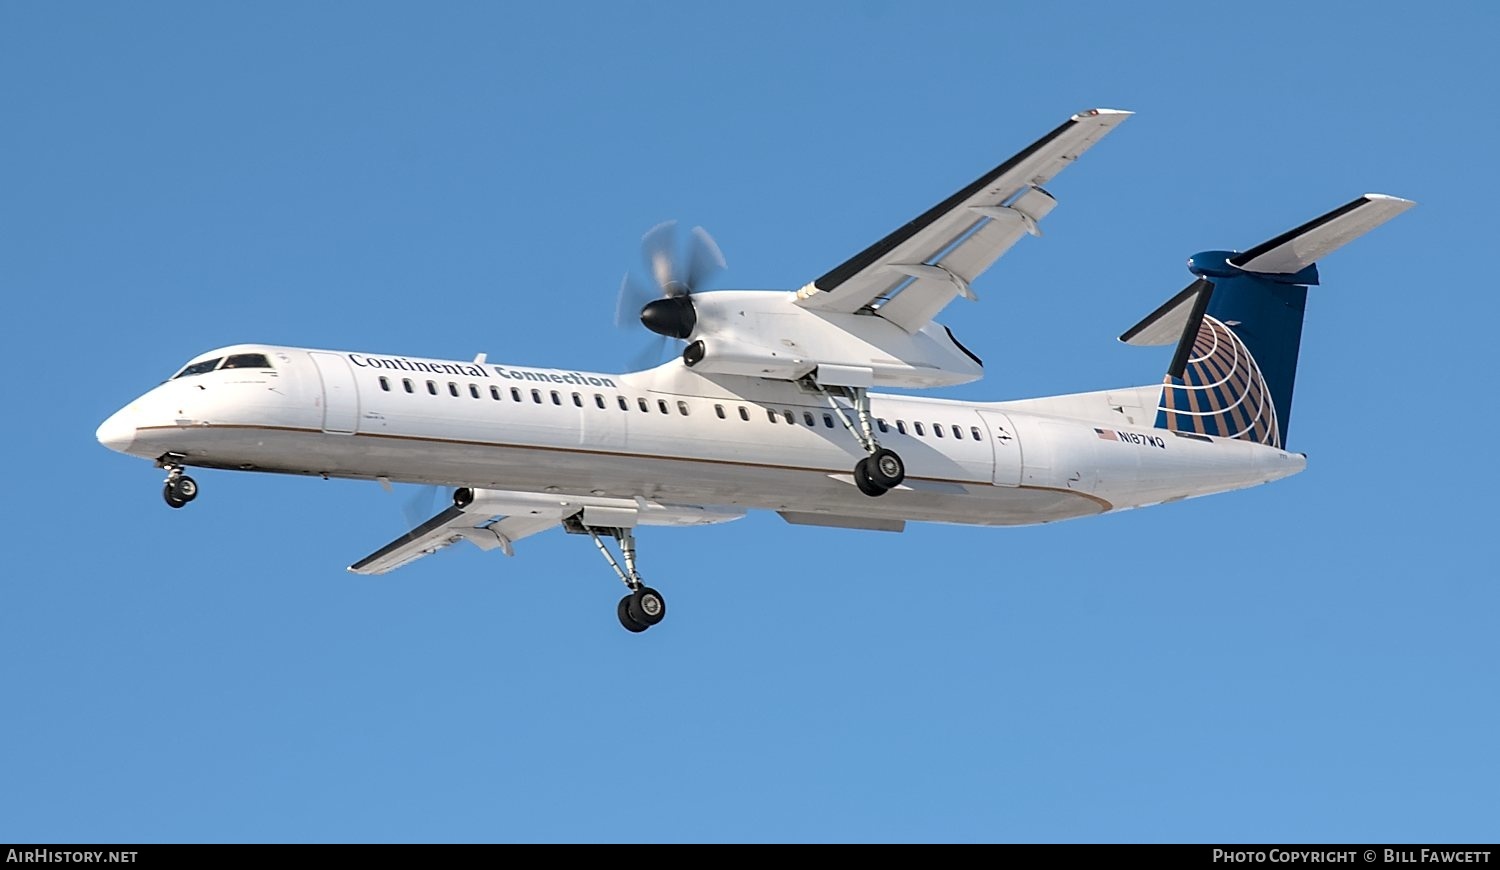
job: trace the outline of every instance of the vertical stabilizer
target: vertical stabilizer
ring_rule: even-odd
[[[1183,433],[1248,440],[1280,448],[1286,445],[1308,287],[1320,283],[1315,261],[1415,204],[1411,201],[1379,194],[1369,194],[1244,252],[1210,251],[1192,256],[1187,263],[1198,279],[1120,337],[1123,342],[1139,345],[1178,344],[1164,381],[1155,426]]]

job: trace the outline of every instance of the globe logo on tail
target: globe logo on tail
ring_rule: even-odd
[[[1166,377],[1155,426],[1174,431],[1251,441],[1279,448],[1282,442],[1272,395],[1258,366],[1245,345],[1229,326],[1211,316],[1204,316],[1181,379]]]

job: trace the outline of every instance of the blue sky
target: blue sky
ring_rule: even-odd
[[[1493,841],[1500,836],[1500,600],[1493,563],[1495,404],[1483,393],[1497,303],[1488,285],[1497,188],[1493,6],[1326,3],[1174,4],[869,3],[810,4],[208,4],[0,3],[0,224],[10,467],[0,621],[0,841],[549,841],[846,840]],[[642,637],[615,623],[616,582],[585,540],[553,533],[524,541],[514,559],[458,547],[380,579],[353,577],[342,568],[403,530],[402,499],[373,484],[199,472],[203,496],[183,512],[162,505],[157,470],[95,444],[96,424],[203,349],[254,341],[617,371],[641,342],[612,328],[615,292],[645,230],[667,217],[711,228],[730,262],[725,287],[799,287],[1088,106],[1130,108],[1139,114],[1049,186],[1060,202],[1040,239],[1025,239],[944,318],[987,362],[986,380],[946,394],[995,400],[1156,381],[1170,351],[1124,348],[1113,337],[1190,281],[1183,258],[1201,249],[1250,246],[1368,190],[1407,196],[1421,205],[1326,261],[1309,306],[1290,446],[1311,455],[1307,473],[1257,490],[1054,526],[996,530],[916,525],[900,535],[790,527],[772,514],[704,530],[647,530],[643,570],[671,602],[671,618]]]

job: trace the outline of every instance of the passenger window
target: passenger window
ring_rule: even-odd
[[[924,436],[925,434],[923,423],[919,422],[914,422],[913,425],[916,435],[920,436]]]
[[[689,408],[686,402],[679,400],[677,403],[679,413],[683,416],[689,416]]]
[[[880,432],[887,433],[890,431],[886,421],[882,418],[877,418],[876,424]]]
[[[209,372],[215,369],[223,358],[213,358],[213,359],[193,364],[188,366],[178,373],[174,378],[197,375]]]
[[[249,368],[268,369],[273,368],[264,354],[237,354],[229,356],[224,363],[223,368],[227,369],[234,368]]]
[[[628,403],[625,397],[621,396],[617,396],[618,405],[622,411],[628,411],[629,407]]]
[[[469,384],[469,390],[472,398],[476,399],[480,399],[481,395],[478,387],[474,384]]]
[[[637,401],[640,412],[649,413],[650,410],[648,401],[643,397],[638,397]]]
[[[905,435],[907,432],[905,421],[898,419],[896,423],[897,431],[901,434]]]
[[[430,380],[426,382],[429,393],[434,396],[438,395],[438,391],[436,383]]]
[[[553,404],[560,406],[562,403],[560,395],[558,391],[551,391],[550,396]]]
[[[954,423],[951,428],[954,439],[963,439],[963,433],[961,427]]]
[[[580,408],[584,406],[584,404],[581,395],[577,393],[573,393],[572,396],[575,406]]]
[[[795,425],[795,417],[792,411],[788,410],[783,410],[783,415],[786,423],[790,425]]]
[[[403,384],[404,388],[407,393],[413,393],[415,388],[411,379],[403,379]]]
[[[661,398],[657,400],[659,411],[663,414],[668,414],[670,413],[667,402]]]
[[[777,412],[773,409],[767,409],[768,418],[769,422],[773,423],[773,424],[778,422]]]
[[[720,404],[715,404],[715,410],[716,414],[719,419],[727,419],[726,414],[724,407]]]
[[[456,384],[452,382],[448,382],[448,386],[450,394],[454,397],[458,397],[460,393],[458,388]]]
[[[384,391],[390,391],[390,384],[388,378],[384,376],[380,376],[378,379],[380,387]]]
[[[971,433],[973,440],[978,441],[983,441],[980,431],[977,427],[971,427]]]
[[[826,427],[832,429],[835,425],[831,414],[825,413],[821,416],[823,416],[823,420]]]
[[[816,421],[813,414],[809,411],[804,411],[803,414],[805,424],[810,427],[816,427]]]
[[[502,400],[502,396],[499,388],[495,386],[491,386],[489,389],[492,399],[496,401]]]
[[[532,389],[531,394],[534,404],[542,404],[543,400],[541,392],[536,389]]]
[[[933,424],[933,430],[936,437],[941,438],[945,437],[944,434],[944,430],[942,424]]]
[[[513,401],[518,402],[524,401],[523,400],[522,394],[519,388],[512,387],[510,391],[511,395]]]
[[[739,414],[742,420],[747,422],[750,420],[750,416],[746,407],[744,406],[739,406],[738,408]]]
[[[600,394],[595,394],[594,398],[597,406],[600,409],[606,409],[606,403],[604,397]]]

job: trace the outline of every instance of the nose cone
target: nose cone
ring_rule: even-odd
[[[136,429],[128,413],[128,409],[123,409],[111,416],[100,425],[96,431],[96,437],[101,444],[108,448],[122,453],[127,452],[135,437]]]

